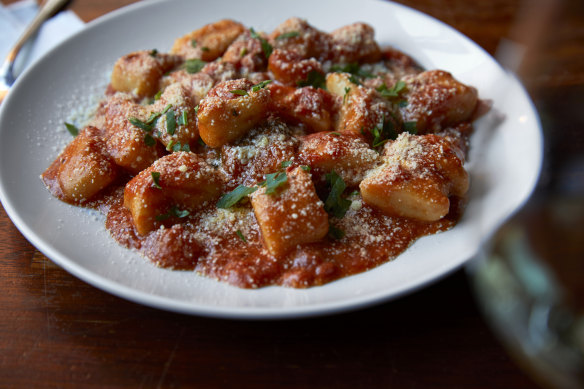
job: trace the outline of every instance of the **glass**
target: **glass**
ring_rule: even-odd
[[[535,2],[546,6],[537,11],[531,7],[533,17],[523,17],[529,22],[519,25],[515,30],[525,35],[517,37],[527,52],[516,69],[532,96],[540,114],[546,147],[544,166],[539,184],[530,201],[498,230],[484,246],[481,253],[468,267],[470,279],[486,318],[517,361],[542,385],[560,388],[584,388],[584,100],[583,65],[575,32],[584,25],[584,6],[582,1],[539,0]]]

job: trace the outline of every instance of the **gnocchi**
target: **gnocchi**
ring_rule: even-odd
[[[96,113],[40,177],[52,195],[70,204],[98,209],[106,214],[106,227],[120,244],[137,250],[159,267],[191,271],[245,288],[256,288],[273,284],[304,289],[368,270],[396,257],[419,237],[453,228],[463,211],[470,180],[463,164],[481,101],[475,88],[464,84],[445,70],[423,70],[412,57],[394,48],[378,46],[372,26],[357,22],[327,33],[298,18],[290,18],[267,33],[231,20],[223,20],[200,27],[177,39],[168,54],[152,50],[135,51],[120,58],[113,66],[110,82]]]

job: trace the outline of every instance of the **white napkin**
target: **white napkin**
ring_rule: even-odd
[[[56,45],[74,33],[80,30],[84,27],[84,23],[74,12],[66,10],[58,14],[44,23],[37,35],[30,40],[21,51],[16,61],[14,69],[14,75],[17,76],[27,67]],[[5,6],[0,3],[0,63],[3,62],[9,50],[24,30],[26,26],[34,17],[38,10],[38,6],[34,0],[24,0]]]

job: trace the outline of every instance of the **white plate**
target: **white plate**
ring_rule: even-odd
[[[74,275],[97,287],[129,300],[159,308],[191,314],[237,318],[278,318],[317,315],[362,307],[397,297],[428,284],[462,265],[476,253],[482,241],[529,196],[536,182],[542,159],[542,137],[537,116],[529,99],[517,80],[504,72],[490,56],[468,39],[444,24],[409,8],[386,2],[344,0],[276,2],[272,0],[247,1],[229,0],[177,0],[143,2],[112,13],[88,25],[85,29],[46,55],[20,78],[0,109],[0,198],[8,214],[24,236],[53,261]],[[119,247],[107,234],[101,216],[63,203],[51,197],[38,178],[70,138],[62,124],[74,111],[88,106],[103,92],[110,69],[118,57],[139,49],[169,50],[175,38],[203,25],[224,18],[232,18],[258,30],[270,31],[290,16],[303,17],[318,28],[328,31],[356,21],[368,21],[376,30],[376,38],[382,44],[390,44],[409,53],[427,69],[438,68],[450,71],[460,80],[477,87],[481,97],[494,100],[494,110],[477,123],[468,166],[472,180],[469,206],[461,222],[450,231],[421,239],[394,261],[367,272],[305,291],[271,286],[260,290],[243,290],[186,272],[175,272],[157,268],[133,252]]]

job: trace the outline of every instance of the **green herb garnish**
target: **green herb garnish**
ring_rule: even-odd
[[[296,83],[300,87],[311,86],[315,88],[319,88],[324,89],[326,88],[326,80],[324,74],[323,74],[316,70],[313,70],[308,73],[307,78],[305,81],[300,81]]]
[[[149,54],[150,56],[155,57],[157,56],[158,52],[158,50],[156,49],[154,49],[150,51]]]
[[[271,54],[273,50],[273,48],[269,42],[258,34],[253,28],[250,28],[250,36],[255,39],[259,39],[264,54],[266,59],[268,59]]]
[[[271,80],[265,80],[253,86],[252,86],[251,90],[252,92],[256,92],[264,88],[273,81]]]
[[[128,118],[128,120],[131,124],[147,132],[151,132],[153,128],[153,127],[152,123],[145,122],[138,119],[134,117],[132,117]]]
[[[395,130],[393,122],[384,118],[382,122],[377,126],[370,130],[370,132],[373,136],[372,147],[377,148],[385,143],[390,140],[395,140],[398,134]]]
[[[166,113],[166,129],[168,134],[173,136],[176,130],[176,120],[174,110],[168,110]]]
[[[151,134],[147,133],[146,133],[144,137],[144,141],[147,146],[151,147],[155,145],[156,143],[156,141]]]
[[[178,125],[182,125],[184,126],[188,125],[188,116],[187,111],[182,111],[181,115],[178,117],[177,122]]]
[[[330,191],[324,205],[325,211],[331,215],[339,219],[343,217],[351,205],[351,201],[341,197],[346,187],[344,180],[334,171],[334,170],[325,175],[326,181],[330,189]]]
[[[223,195],[216,204],[217,208],[222,208],[224,209],[229,208],[235,205],[243,199],[257,190],[257,187],[248,187],[244,185],[240,185],[232,191]]]
[[[203,52],[207,52],[211,50],[207,47],[201,47],[201,49]]]
[[[291,161],[284,161],[281,163],[281,167],[283,168],[287,168],[292,165],[293,162]]]
[[[160,90],[154,95],[154,100],[156,101],[160,99],[163,92],[164,91]]]
[[[236,232],[237,236],[244,242],[247,243],[247,241],[245,237],[241,231],[241,230],[238,229]]]
[[[351,89],[350,87],[345,87],[344,89],[343,104],[345,104],[348,97],[348,95]]]
[[[156,220],[159,221],[163,221],[171,217],[183,218],[188,216],[191,213],[187,210],[181,210],[176,206],[174,206],[170,208],[170,209],[167,213],[156,216]]]
[[[282,40],[296,37],[300,35],[298,31],[289,31],[291,32],[286,32],[281,34],[276,37],[276,40]]]
[[[287,177],[286,173],[282,172],[267,174],[265,184],[265,193],[270,195],[275,193],[277,189],[283,185],[287,182]]]
[[[200,72],[202,69],[207,63],[207,62],[200,59],[189,59],[184,62],[183,67],[188,73],[192,74]]]
[[[309,172],[311,171],[311,167],[310,166],[302,165],[300,168],[304,171]]]
[[[329,228],[328,235],[329,237],[335,240],[339,240],[343,238],[345,235],[345,231],[331,224],[329,224]]]
[[[403,122],[404,130],[413,135],[417,134],[418,131],[417,126],[417,122],[413,121],[409,121],[409,122]]]
[[[197,41],[193,39],[192,41],[191,39],[191,46],[194,48],[198,47],[197,46]]]
[[[249,93],[245,90],[241,89],[236,89],[229,91],[233,94],[239,95],[242,96],[247,96],[248,94]]]
[[[155,188],[162,189],[159,182],[160,176],[161,175],[160,172],[151,172],[151,174],[153,181],[153,185]]]
[[[396,82],[396,83],[392,88],[388,88],[385,84],[383,84],[377,88],[376,89],[383,97],[391,99],[399,97],[401,93],[405,92],[406,90],[406,83],[400,80]]]
[[[74,137],[78,135],[79,131],[79,130],[75,125],[65,122],[64,123],[64,124],[69,133]]]

